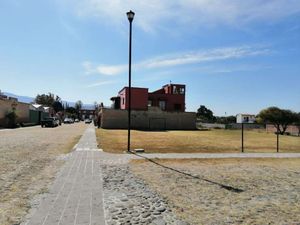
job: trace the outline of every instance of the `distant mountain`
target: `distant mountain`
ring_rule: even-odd
[[[13,94],[14,93],[3,92],[3,94],[9,97],[17,98],[19,102],[30,103],[34,102],[34,99],[36,99],[31,97],[25,96],[21,96]]]
[[[33,103],[35,99],[36,98],[26,96],[22,96],[7,92],[1,92],[5,95],[9,97],[17,98],[19,102],[29,103]],[[83,109],[94,109],[94,105],[92,104],[83,104]],[[62,102],[64,106],[67,103],[70,107],[74,107],[75,106],[75,102],[63,101]]]

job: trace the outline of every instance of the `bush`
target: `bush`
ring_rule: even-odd
[[[8,111],[6,115],[6,119],[8,120],[7,125],[9,128],[16,128],[17,126],[16,122],[17,116],[16,112],[14,111],[16,110],[10,110],[12,111]]]

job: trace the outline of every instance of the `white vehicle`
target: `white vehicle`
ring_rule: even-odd
[[[88,124],[89,124],[93,121],[90,119],[85,119],[85,123]]]
[[[65,118],[64,121],[64,123],[70,124],[74,122],[71,118]]]

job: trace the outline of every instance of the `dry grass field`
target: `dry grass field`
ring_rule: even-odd
[[[154,190],[166,199],[174,212],[182,219],[193,225],[206,224],[248,224],[300,224],[300,159],[199,159],[197,160],[154,160],[165,167],[143,160],[136,160],[131,163],[131,169],[135,175],[146,181],[150,186]],[[242,192],[235,192],[224,188],[220,185],[226,185],[233,188],[238,188]],[[177,172],[166,168],[169,167],[178,170]],[[178,171],[186,172],[186,174],[179,173]]]
[[[36,195],[46,192],[49,184],[55,177],[55,175],[64,162],[63,160],[57,160],[58,157],[71,151],[74,145],[77,143],[86,127],[86,125],[82,123],[80,124],[65,125],[55,128],[41,128],[40,126],[11,130],[1,130],[0,133],[0,225],[6,225],[19,224],[22,219],[26,214],[30,207],[31,201]]]
[[[222,152],[239,152],[241,149],[241,131],[237,130],[218,130],[200,131],[176,131],[154,132],[133,130],[131,133],[131,148],[143,148],[148,153],[190,153],[199,152],[208,153],[213,152],[217,153]],[[244,144],[246,152],[276,152],[276,135],[262,131],[245,131],[244,136]],[[127,130],[101,129],[97,129],[96,132],[99,145],[105,151],[115,153],[119,153],[125,151],[127,148]],[[280,136],[280,152],[300,152],[300,137],[284,136]]]

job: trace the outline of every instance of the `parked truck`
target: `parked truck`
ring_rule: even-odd
[[[42,129],[44,127],[56,127],[60,125],[60,120],[56,117],[47,117],[41,120],[41,125]]]

